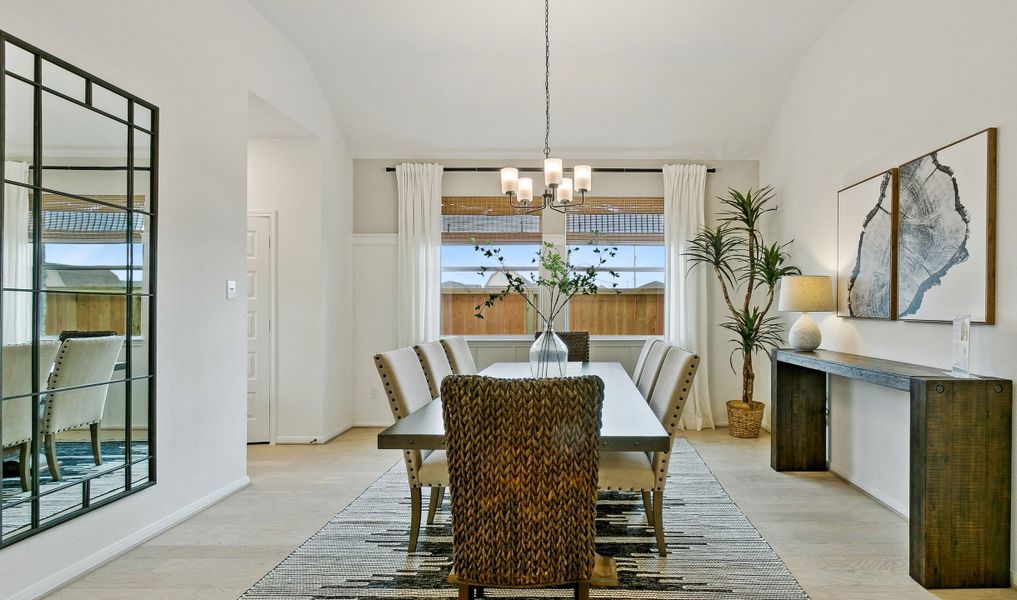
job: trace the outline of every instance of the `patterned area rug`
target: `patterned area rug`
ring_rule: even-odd
[[[616,558],[620,580],[619,587],[592,589],[590,597],[635,600],[705,599],[776,600],[808,598],[786,566],[729,497],[692,445],[680,437],[675,444],[665,499],[664,517],[668,557],[658,557],[652,528],[647,527],[641,499],[637,494],[602,493],[598,511],[598,553]],[[445,582],[451,565],[451,531],[447,496],[433,526],[423,526],[416,553],[407,556],[409,497],[405,469],[402,460],[240,598],[248,600],[341,600],[387,598],[457,598],[457,590]],[[486,590],[489,598],[572,598],[572,590]]]

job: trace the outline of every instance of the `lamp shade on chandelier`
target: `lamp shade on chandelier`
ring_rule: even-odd
[[[573,177],[566,177],[562,159],[550,157],[549,135],[550,131],[550,89],[549,82],[550,60],[549,21],[549,0],[545,0],[545,128],[543,173],[545,189],[540,198],[540,202],[533,202],[533,182],[531,178],[519,178],[519,169],[512,167],[501,168],[501,185],[502,193],[507,195],[511,206],[528,213],[550,208],[560,212],[565,212],[571,207],[577,207],[584,203],[586,193],[592,189],[592,168],[587,165],[576,165],[572,171]],[[574,198],[576,193],[580,194],[578,201]]]

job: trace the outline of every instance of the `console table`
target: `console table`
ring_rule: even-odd
[[[776,471],[827,471],[826,389],[829,374],[910,392],[910,471],[909,568],[911,577],[927,588],[1010,587],[1011,451],[1012,381],[980,376],[961,378],[941,369],[824,350],[806,352],[778,349],[772,355],[771,466]]]

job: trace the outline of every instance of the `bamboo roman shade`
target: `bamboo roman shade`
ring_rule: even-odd
[[[92,196],[97,200],[113,205],[122,206],[123,209],[64,196],[52,194],[42,194],[41,199],[43,214],[43,240],[47,242],[92,243],[124,243],[127,234],[129,219],[133,221],[133,240],[140,243],[144,227],[144,215],[134,212],[129,218],[127,210],[127,197],[122,195],[112,195]],[[136,194],[133,205],[135,210],[146,210],[145,196]],[[30,219],[29,226],[29,236],[33,234],[34,223]]]
[[[504,196],[444,196],[442,200],[442,243],[470,243],[474,240],[478,243],[541,243],[541,216],[537,214],[530,215],[518,214],[516,210],[510,207]]]
[[[567,238],[569,244],[594,242],[609,244],[664,244],[664,214],[662,197],[587,197],[584,204],[569,212],[567,219]]]

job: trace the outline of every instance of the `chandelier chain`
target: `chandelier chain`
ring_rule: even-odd
[[[545,129],[544,152],[545,158],[549,158],[550,154],[549,140],[550,126],[550,89],[549,85],[550,65],[549,17],[549,0],[545,0],[545,99],[545,118],[546,116]]]

